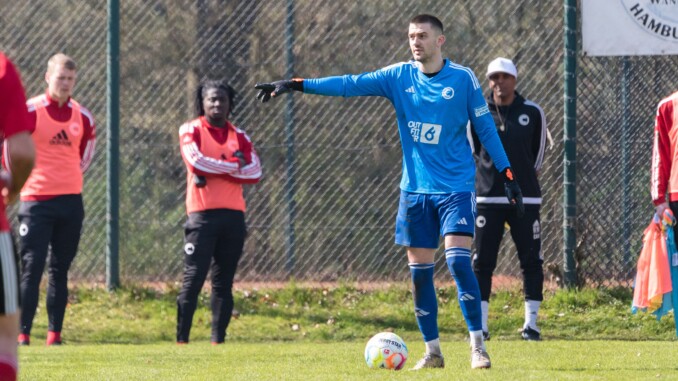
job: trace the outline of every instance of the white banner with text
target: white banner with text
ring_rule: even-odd
[[[583,54],[590,56],[659,55],[678,54],[678,0],[582,0],[582,11]]]

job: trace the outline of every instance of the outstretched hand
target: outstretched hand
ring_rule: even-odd
[[[272,97],[289,92],[293,90],[299,91],[303,91],[303,79],[296,79],[289,80],[283,80],[267,83],[256,83],[255,88],[261,90],[256,97],[264,103],[270,100]]]

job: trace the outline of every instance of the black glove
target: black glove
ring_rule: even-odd
[[[289,80],[282,80],[269,83],[256,83],[255,88],[260,90],[256,98],[263,102],[267,102],[272,97],[282,94],[286,93],[293,90],[298,91],[303,91],[303,79],[297,78]]]
[[[233,156],[237,158],[239,161],[241,167],[245,166],[247,163],[245,159],[244,154],[239,150],[238,150],[234,152]]]
[[[197,188],[202,188],[206,186],[207,182],[206,183],[206,179],[204,176],[196,175],[198,174],[193,174],[193,179],[194,183]]]
[[[502,173],[505,182],[504,186],[506,195],[510,204],[516,207],[516,211],[519,218],[523,216],[525,211],[523,201],[522,192],[516,180],[515,179],[511,167],[505,169]]]

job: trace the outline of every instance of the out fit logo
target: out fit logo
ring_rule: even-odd
[[[65,131],[65,130],[62,129],[59,133],[57,133],[54,137],[50,139],[50,145],[56,145],[71,146],[71,142],[68,138],[68,136]]]
[[[441,125],[428,123],[417,122],[413,121],[409,121],[408,126],[410,130],[410,133],[414,141],[417,142],[429,144],[438,144],[442,127]]]

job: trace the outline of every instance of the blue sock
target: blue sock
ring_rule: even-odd
[[[446,259],[450,272],[455,280],[458,290],[458,298],[462,313],[466,321],[469,331],[475,331],[482,330],[482,324],[481,301],[479,286],[478,282],[472,269],[470,249],[455,247],[450,247],[445,250]]]
[[[439,338],[439,334],[437,321],[438,309],[437,299],[433,280],[434,270],[434,263],[423,264],[411,263],[409,265],[412,277],[415,314],[419,327],[425,342]]]

